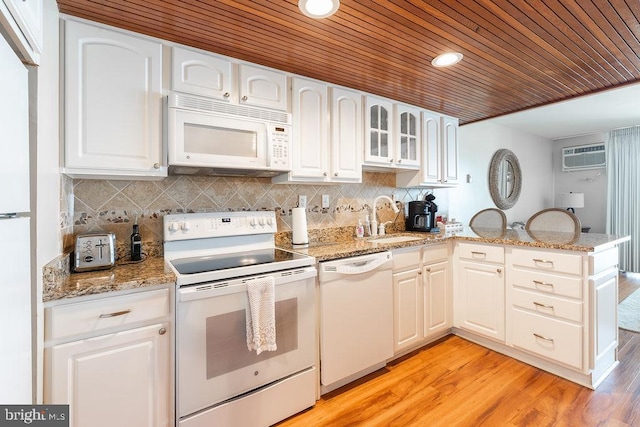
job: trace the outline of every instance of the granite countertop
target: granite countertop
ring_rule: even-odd
[[[543,232],[528,232],[524,230],[478,229],[467,229],[462,232],[449,236],[438,234],[415,232],[403,232],[390,234],[384,237],[406,236],[418,238],[410,241],[387,243],[376,242],[376,238],[340,238],[311,242],[308,248],[295,247],[289,243],[279,244],[282,248],[315,257],[317,261],[325,261],[354,256],[362,255],[401,248],[430,244],[435,244],[455,240],[548,249],[556,249],[583,252],[596,252],[630,240],[630,236],[620,236],[603,234]]]
[[[542,232],[530,233],[524,230],[470,229],[451,235],[415,232],[398,232],[382,237],[389,238],[404,236],[412,237],[416,240],[386,243],[376,242],[376,238],[354,238],[350,229],[327,229],[316,232],[308,248],[294,247],[289,239],[275,239],[278,247],[314,257],[318,261],[325,261],[427,244],[436,244],[453,240],[469,241],[473,242],[585,252],[597,252],[630,240],[630,236],[620,236],[592,233],[558,233]],[[69,254],[58,257],[43,268],[43,302],[47,302],[109,292],[134,289],[171,283],[175,283],[176,277],[162,257],[149,257],[138,263],[121,263],[107,270],[79,273],[70,273]]]
[[[69,262],[69,255],[65,254],[46,265],[43,270],[43,302],[45,302],[116,291],[128,290],[171,283],[175,283],[176,279],[175,275],[165,263],[164,258],[156,257],[148,257],[141,262],[135,263],[120,263],[110,269],[90,272],[70,273]]]

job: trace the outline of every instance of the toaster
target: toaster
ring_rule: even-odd
[[[112,268],[115,264],[115,237],[114,233],[96,232],[90,233],[78,234],[76,237],[74,263],[74,271],[80,272]]]

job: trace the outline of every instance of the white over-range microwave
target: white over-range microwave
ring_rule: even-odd
[[[250,176],[269,177],[291,171],[290,153],[291,114],[284,112],[232,104],[210,99],[176,93],[171,93],[168,98],[167,131],[169,174],[178,174],[225,176]]]

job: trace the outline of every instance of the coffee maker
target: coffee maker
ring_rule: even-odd
[[[436,197],[432,194],[428,194],[424,201],[412,201],[408,203],[408,214],[404,224],[407,231],[418,231],[427,232],[436,227],[435,218],[436,218],[437,206],[433,201]]]

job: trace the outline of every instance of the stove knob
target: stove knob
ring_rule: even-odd
[[[179,228],[177,222],[171,222],[168,227],[170,232],[177,232]]]
[[[260,226],[264,226],[265,225],[265,221],[264,218],[260,218],[259,222]]]
[[[184,231],[189,231],[191,227],[190,228],[190,223],[188,221],[184,221],[181,226],[181,229]]]
[[[257,225],[256,219],[255,218],[251,218],[249,223],[252,227],[256,227]]]
[[[273,225],[273,221],[271,217],[267,218],[267,223],[270,227],[271,226]]]

